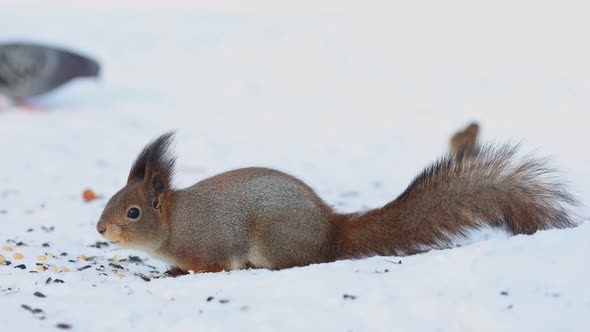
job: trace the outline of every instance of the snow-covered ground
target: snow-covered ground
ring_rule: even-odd
[[[107,198],[124,184],[129,166],[147,140],[176,128],[179,165],[176,183],[180,188],[227,169],[256,165],[274,167],[302,178],[341,212],[383,205],[400,193],[417,172],[445,150],[449,134],[472,120],[481,122],[484,140],[522,141],[523,149],[550,156],[583,204],[590,205],[589,153],[590,61],[588,5],[581,1],[453,1],[323,2],[299,1],[288,4],[266,1],[190,4],[177,1],[104,1],[91,4],[65,0],[37,2],[26,0],[16,3],[0,1],[0,40],[26,39],[67,46],[95,56],[104,64],[100,82],[80,81],[33,102],[42,112],[25,112],[13,109],[0,111],[0,252],[12,265],[0,265],[0,331],[52,330],[65,323],[74,331],[164,330],[173,331],[590,331],[590,222],[574,229],[544,231],[531,236],[490,239],[459,248],[406,257],[378,257],[276,271],[254,270],[190,275],[178,278],[155,278],[167,267],[144,254],[95,245],[102,240],[94,226]],[[104,197],[86,204],[80,196],[87,187]],[[588,219],[589,211],[579,208],[580,220]]]

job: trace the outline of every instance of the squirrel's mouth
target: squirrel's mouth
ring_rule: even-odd
[[[116,244],[120,243],[120,241],[109,241],[110,244]]]

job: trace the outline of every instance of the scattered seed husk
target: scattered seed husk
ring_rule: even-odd
[[[50,284],[48,283],[52,282],[53,279],[50,277],[46,280],[45,284]]]
[[[99,249],[110,246],[108,242],[98,241],[94,244],[88,246],[90,247],[97,248]]]
[[[78,268],[78,271],[82,271],[87,269],[92,267],[90,266],[92,265],[88,265]]]
[[[6,264],[6,258],[2,255],[0,255],[0,265],[2,265]]]
[[[71,325],[64,323],[60,323],[56,324],[56,327],[60,329],[70,329],[71,327]]]
[[[46,318],[43,310],[36,308],[38,309],[33,309],[33,313],[34,317],[40,320],[44,320]]]
[[[3,245],[2,248],[2,250],[7,251],[13,251],[13,248],[5,245]]]
[[[61,272],[70,272],[69,268],[68,268],[64,266],[61,267]]]
[[[43,255],[40,255],[36,258],[41,261],[46,261],[47,259],[47,257]]]
[[[343,298],[346,299],[355,300],[357,297],[358,296],[347,294],[343,294]]]
[[[42,272],[46,270],[46,267],[43,265],[37,265],[37,270],[40,272]]]
[[[34,309],[29,306],[25,304],[22,304],[21,307],[26,310],[32,313],[34,317],[41,320],[45,319],[45,314],[43,310],[39,308],[36,308]]]
[[[209,296],[206,300],[207,302],[211,302],[214,298],[213,296]]]
[[[26,269],[26,265],[24,264],[20,264],[15,266],[14,267],[14,268],[25,269]]]
[[[111,262],[110,264],[109,262],[109,266],[110,266],[117,269],[124,269],[124,267],[122,266]]]
[[[138,263],[143,263],[143,260],[138,256],[129,256],[129,259],[127,259],[131,262]]]
[[[220,298],[219,303],[224,304],[229,303],[229,300],[227,299],[221,299]]]
[[[39,308],[36,308],[34,309],[27,305],[26,304],[22,304],[21,307],[26,310],[30,312],[34,315],[35,318],[43,320],[44,318],[45,320],[45,315],[43,310]]]
[[[54,266],[50,268],[51,271],[57,273],[59,271],[58,267]]]
[[[64,281],[60,279],[56,279],[52,281],[55,283],[64,283]]]
[[[4,295],[6,295],[18,293],[20,292],[20,289],[18,288],[14,289],[10,288],[8,288],[0,290],[3,294]]]
[[[32,294],[37,297],[44,298],[47,296],[42,293],[37,291]]]
[[[24,258],[24,255],[20,253],[15,253],[11,256],[13,256],[13,259],[18,260]]]
[[[40,226],[42,227],[40,228],[46,232],[51,232],[55,230],[55,227],[53,226],[48,227],[44,226]]]
[[[135,275],[139,277],[143,280],[147,282],[150,282],[151,280],[150,278],[140,273],[136,273]]]

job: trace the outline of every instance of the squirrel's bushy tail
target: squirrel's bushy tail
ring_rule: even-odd
[[[350,258],[365,255],[409,255],[433,249],[450,247],[455,239],[464,236],[468,231],[484,227],[501,227],[513,234],[531,234],[542,229],[570,227],[576,225],[568,209],[578,203],[558,180],[554,170],[548,167],[546,160],[529,157],[520,158],[516,156],[517,148],[506,145],[501,147],[481,146],[445,156],[424,170],[398,198],[381,208],[361,213],[335,216],[338,232],[335,245],[336,255],[340,258]]]

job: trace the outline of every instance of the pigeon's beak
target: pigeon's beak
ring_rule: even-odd
[[[79,56],[74,59],[74,63],[72,65],[72,72],[74,77],[93,77],[98,78],[100,75],[100,67],[99,63],[92,59],[84,57]]]
[[[86,65],[86,73],[89,77],[93,77],[100,78],[100,66],[96,61],[90,60],[89,60]]]

